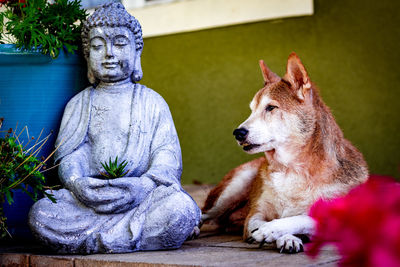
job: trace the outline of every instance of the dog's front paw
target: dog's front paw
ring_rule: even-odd
[[[277,247],[281,254],[282,252],[289,253],[297,253],[303,251],[304,251],[303,244],[301,239],[290,234],[285,234],[277,239],[276,242]]]
[[[251,239],[256,242],[260,243],[260,247],[265,243],[271,243],[275,241],[282,236],[288,233],[278,226],[280,225],[274,221],[269,221],[271,222],[266,222],[259,227],[259,228],[254,230],[251,234]]]

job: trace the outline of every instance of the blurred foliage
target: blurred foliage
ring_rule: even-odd
[[[17,135],[17,133],[11,129],[7,130],[5,136],[0,138],[0,223],[0,238],[6,237],[7,232],[6,223],[6,219],[3,214],[2,205],[6,200],[10,206],[14,202],[13,195],[14,190],[21,190],[28,195],[36,202],[41,194],[43,194],[53,202],[56,201],[51,193],[45,192],[45,190],[50,188],[45,186],[45,178],[42,172],[46,169],[45,164],[46,162],[54,152],[50,156],[45,159],[38,159],[36,156],[48,139],[49,135],[41,140],[37,139],[34,144],[27,148],[30,141],[34,141],[33,136],[25,146],[21,143],[19,137],[24,131],[28,132],[27,127],[24,127],[22,131]],[[0,121],[0,128],[1,126],[2,118]]]

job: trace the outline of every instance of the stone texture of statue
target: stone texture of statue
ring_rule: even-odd
[[[88,63],[88,76],[93,85],[79,93],[70,100],[65,109],[56,145],[59,145],[55,158],[59,165],[59,177],[66,188],[53,192],[57,200],[56,205],[47,199],[41,199],[31,209],[29,222],[34,235],[44,243],[59,253],[119,253],[143,250],[153,250],[179,248],[198,225],[200,218],[200,211],[193,199],[182,189],[180,182],[182,167],[181,152],[178,138],[168,106],[161,96],[152,90],[138,83],[142,76],[140,58],[143,47],[143,43],[140,24],[133,16],[129,15],[120,3],[109,3],[100,7],[90,16],[85,24],[82,34],[84,53]],[[126,168],[128,172],[123,178],[105,179],[100,177],[104,170],[101,163],[117,157],[128,162]]]

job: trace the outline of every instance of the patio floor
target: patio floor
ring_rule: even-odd
[[[322,251],[317,259],[313,260],[306,256],[305,253],[291,254],[280,254],[275,248],[266,246],[260,250],[256,244],[251,245],[242,241],[241,236],[229,234],[222,234],[215,231],[210,227],[203,227],[200,237],[197,239],[185,242],[181,248],[176,250],[162,251],[139,252],[123,254],[99,254],[82,256],[80,255],[70,255],[62,256],[49,254],[48,250],[36,244],[17,244],[10,246],[4,244],[0,246],[0,266],[67,266],[76,267],[80,266],[113,267],[138,266],[142,267],[157,266],[286,266],[314,266],[318,265],[331,266],[336,266],[339,259],[333,248],[327,248]],[[205,185],[191,185],[184,187],[192,196],[199,205],[202,205],[208,192],[213,187]]]

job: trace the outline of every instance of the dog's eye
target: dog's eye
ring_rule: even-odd
[[[277,108],[277,106],[269,105],[267,105],[266,110],[268,112],[272,111],[273,109]]]

